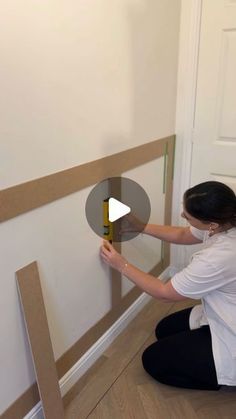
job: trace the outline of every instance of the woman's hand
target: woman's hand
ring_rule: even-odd
[[[121,272],[124,267],[126,263],[126,259],[114,249],[114,248],[109,242],[109,241],[104,240],[102,245],[100,249],[100,254],[103,261],[111,267]]]

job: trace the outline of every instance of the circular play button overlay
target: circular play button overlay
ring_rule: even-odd
[[[119,242],[126,241],[132,239],[142,232],[149,220],[151,209],[150,201],[146,192],[137,182],[125,177],[113,177],[104,180],[96,185],[91,191],[88,196],[85,207],[86,216],[88,223],[94,232],[101,237],[110,241]]]

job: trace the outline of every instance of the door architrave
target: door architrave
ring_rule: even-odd
[[[192,152],[194,139],[194,125],[195,111],[199,53],[201,26],[201,19],[203,0],[182,0],[181,5],[180,35],[179,46],[179,59],[177,89],[176,116],[176,142],[175,179],[173,193],[173,208],[172,225],[186,225],[185,221],[181,218],[182,206],[182,198],[184,193],[191,185]],[[181,269],[186,265],[188,256],[184,248],[176,246],[171,250],[171,264],[175,271]]]

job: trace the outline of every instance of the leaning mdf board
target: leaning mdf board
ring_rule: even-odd
[[[16,274],[19,293],[30,344],[38,386],[42,404],[45,419],[64,419],[64,412],[56,368],[50,336],[45,308],[38,270],[37,263],[34,262],[19,270]]]

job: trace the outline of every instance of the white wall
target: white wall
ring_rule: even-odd
[[[0,35],[1,64],[0,68],[1,92],[0,189],[108,155],[174,133],[175,127],[176,83],[180,0],[69,0],[40,2],[9,0],[2,5],[0,19]],[[0,411],[1,413],[31,385],[35,378],[16,291],[15,271],[34,260],[38,261],[55,357],[57,358],[76,342],[83,333],[100,319],[110,308],[110,286],[106,268],[101,265],[98,255],[100,240],[90,229],[85,219],[84,206],[90,188],[82,191],[4,223],[0,224],[1,284],[0,302],[1,334],[0,358],[1,362],[0,386],[1,390]]]

